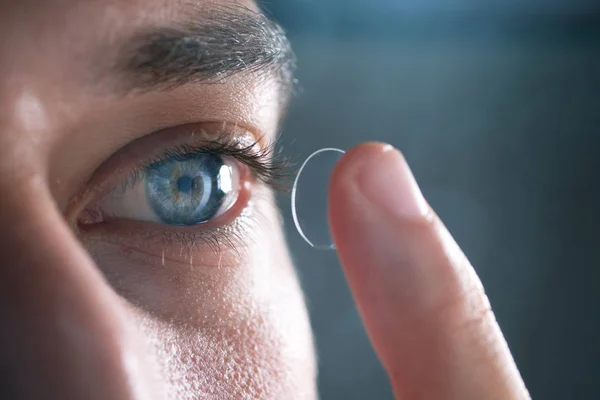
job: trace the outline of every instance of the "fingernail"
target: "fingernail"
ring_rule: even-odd
[[[400,218],[416,218],[424,216],[428,213],[429,208],[407,163],[401,153],[389,145],[381,146],[381,152],[371,153],[372,160],[365,160],[357,177],[357,182],[362,193],[372,204],[379,208],[385,213]]]

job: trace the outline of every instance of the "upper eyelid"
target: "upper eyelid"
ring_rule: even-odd
[[[166,149],[157,157],[150,159],[133,169],[130,175],[130,182],[127,182],[127,186],[132,185],[139,179],[143,177],[145,170],[153,165],[164,161],[177,160],[194,154],[205,153],[209,153],[221,156],[228,156],[233,158],[250,168],[251,170],[258,179],[276,188],[277,188],[276,182],[283,176],[283,166],[280,162],[272,160],[273,151],[273,147],[260,148],[254,151],[259,142],[241,147],[235,146],[225,141],[213,140],[198,146],[193,146],[185,144]]]

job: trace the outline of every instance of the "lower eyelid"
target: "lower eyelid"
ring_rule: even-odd
[[[110,249],[110,257],[126,258],[130,262],[143,262],[144,266],[181,267],[188,267],[191,265],[199,267],[228,267],[232,268],[240,265],[244,257],[239,255],[238,248],[225,250],[221,249],[216,249],[210,242],[198,241],[192,246],[186,245],[170,246],[157,243],[152,247],[135,244],[131,244],[126,241],[119,242],[91,237],[89,237],[83,240],[84,246],[97,252],[99,248]],[[97,255],[93,258],[98,262]],[[160,252],[156,251],[160,248]]]
[[[180,264],[184,265],[197,264],[207,265],[212,263],[207,259],[218,255],[220,266],[233,266],[239,264],[251,242],[254,230],[258,229],[256,213],[252,210],[245,210],[237,218],[222,226],[209,228],[205,227],[176,227],[153,223],[123,220],[92,225],[81,229],[80,234],[83,243],[87,247],[99,244],[114,246],[129,257],[137,257],[156,264]]]

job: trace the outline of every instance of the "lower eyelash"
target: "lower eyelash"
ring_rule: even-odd
[[[259,218],[255,215],[250,215],[251,213],[244,215],[240,215],[235,221],[230,224],[210,229],[186,232],[165,230],[163,233],[164,246],[180,246],[182,253],[192,257],[193,252],[200,244],[205,245],[215,254],[221,254],[224,247],[235,252],[237,258],[243,258],[243,251],[249,248],[254,244],[251,233],[253,229],[257,229],[251,225],[256,224]],[[245,222],[239,222],[242,218]]]
[[[170,263],[187,264],[192,264],[194,260],[201,261],[203,256],[209,252],[220,257],[229,251],[238,260],[246,259],[246,250],[253,248],[257,242],[255,234],[261,223],[261,216],[257,209],[244,209],[241,214],[229,223],[216,227],[196,229],[190,229],[191,227],[171,229],[167,227],[159,228],[157,224],[148,222],[148,226],[153,225],[152,229],[137,226],[130,235],[126,235],[124,241],[121,237],[113,238],[111,231],[115,230],[122,232],[123,226],[115,226],[115,221],[107,224],[103,222],[87,225],[80,225],[78,233],[96,232],[96,235],[83,235],[88,240],[108,241],[129,248],[137,248],[137,244],[129,244],[127,237],[137,236],[144,244],[140,249],[141,253],[161,258],[161,251],[156,255],[156,249],[162,249],[162,262],[168,258]],[[99,234],[97,228],[101,229]],[[146,249],[151,247],[152,251]]]

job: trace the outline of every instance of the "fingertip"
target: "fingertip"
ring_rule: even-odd
[[[367,165],[377,161],[385,154],[393,150],[393,146],[379,142],[367,142],[354,147],[347,151],[334,167],[329,184],[329,223],[334,240],[341,257],[344,257],[346,253],[345,249],[361,238],[364,233],[362,226],[365,219],[369,219],[369,208],[364,199],[357,184],[357,178]]]
[[[332,185],[338,184],[345,179],[351,177],[367,163],[375,159],[379,158],[384,154],[391,151],[399,151],[389,144],[381,142],[367,142],[356,146],[347,151],[334,168],[331,181]]]
[[[410,168],[401,152],[388,144],[376,142],[371,142],[357,146],[346,153],[334,168],[330,185],[330,197],[333,204],[346,201],[348,196],[360,198],[362,207],[365,211],[369,209],[386,214],[390,217],[400,220],[414,220],[430,216],[431,210],[422,193]]]

